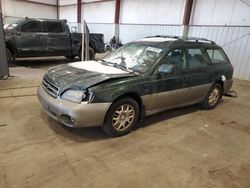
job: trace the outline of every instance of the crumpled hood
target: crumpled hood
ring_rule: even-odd
[[[73,89],[79,89],[83,90],[89,87],[97,84],[104,81],[115,78],[123,78],[133,76],[135,76],[135,74],[127,72],[117,68],[108,66],[100,63],[96,61],[86,61],[84,62],[77,62],[59,66],[52,68],[45,74],[45,78],[50,82],[60,88],[59,93],[60,93],[70,88]]]

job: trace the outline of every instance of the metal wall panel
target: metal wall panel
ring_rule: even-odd
[[[16,17],[4,16],[3,18],[3,22],[4,24],[8,24],[12,23],[21,19],[20,17]]]
[[[136,40],[143,38],[147,36],[160,35],[182,35],[183,27],[184,26],[178,25],[148,25],[130,24],[121,24],[119,30],[119,36],[120,40],[122,43],[126,43],[131,41]]]
[[[41,18],[56,19],[57,17],[57,10],[56,6],[45,5],[32,3],[28,1],[8,0],[1,0],[2,4],[2,8],[3,14],[4,16],[23,17]],[[55,0],[51,1],[50,0],[50,4],[54,4]],[[49,0],[46,0],[45,3],[48,1]]]
[[[246,80],[250,80],[250,27],[230,26],[190,26],[188,36],[193,37],[200,37],[209,39],[214,41],[222,47],[226,52],[230,60],[234,67],[234,77],[237,78]]]
[[[86,20],[86,22],[91,23],[112,23],[114,22],[115,10],[115,1],[103,1],[99,3],[83,4],[82,7],[82,20]]]
[[[183,16],[185,4],[185,0],[122,0],[121,3],[121,8],[120,23],[125,24],[172,24],[176,25],[177,24],[181,24]]]

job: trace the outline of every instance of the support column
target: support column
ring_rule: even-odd
[[[82,32],[84,31],[81,31],[82,27],[81,24],[82,10],[82,4],[81,0],[77,0],[77,16],[78,30],[79,33]]]
[[[183,32],[183,37],[188,37],[189,27],[191,15],[193,6],[193,0],[186,0],[185,11],[184,10],[183,23],[183,27],[184,25]]]
[[[57,0],[57,20],[61,19],[60,18],[60,11],[59,0]]]
[[[120,16],[121,0],[115,0],[115,16],[114,20],[115,26],[114,34],[118,42],[119,40],[119,30]]]
[[[0,78],[7,78],[9,75],[9,69],[7,59],[6,52],[5,39],[3,29],[3,20],[2,9],[1,0],[0,1],[0,55],[1,53],[0,62]]]

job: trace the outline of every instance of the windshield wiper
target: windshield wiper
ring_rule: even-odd
[[[134,72],[132,69],[128,68],[125,66],[123,66],[117,63],[113,63],[106,61],[102,59],[98,61],[100,61],[103,62],[101,63],[112,67],[118,68],[127,72]]]

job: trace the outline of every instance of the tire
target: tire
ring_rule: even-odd
[[[66,58],[70,60],[74,60],[75,58],[75,56],[73,55],[69,56],[65,56]]]
[[[95,51],[91,48],[89,48],[89,54],[90,60],[95,60]]]
[[[212,109],[216,107],[222,97],[222,88],[221,84],[217,83],[213,84],[208,93],[203,103],[203,108],[206,109]]]
[[[6,47],[6,51],[7,61],[9,65],[11,63],[13,59],[11,51],[7,48]]]
[[[137,102],[134,99],[130,98],[123,98],[113,103],[109,109],[106,115],[104,123],[102,127],[104,131],[108,134],[113,137],[117,137],[125,135],[129,133],[135,126],[138,121],[139,115],[139,106]]]
[[[90,46],[89,48],[89,56],[90,60],[95,60],[95,52]],[[82,54],[81,50],[80,49],[79,55],[79,59],[81,62],[82,56],[81,58]],[[84,51],[84,55],[85,57],[85,53]]]

